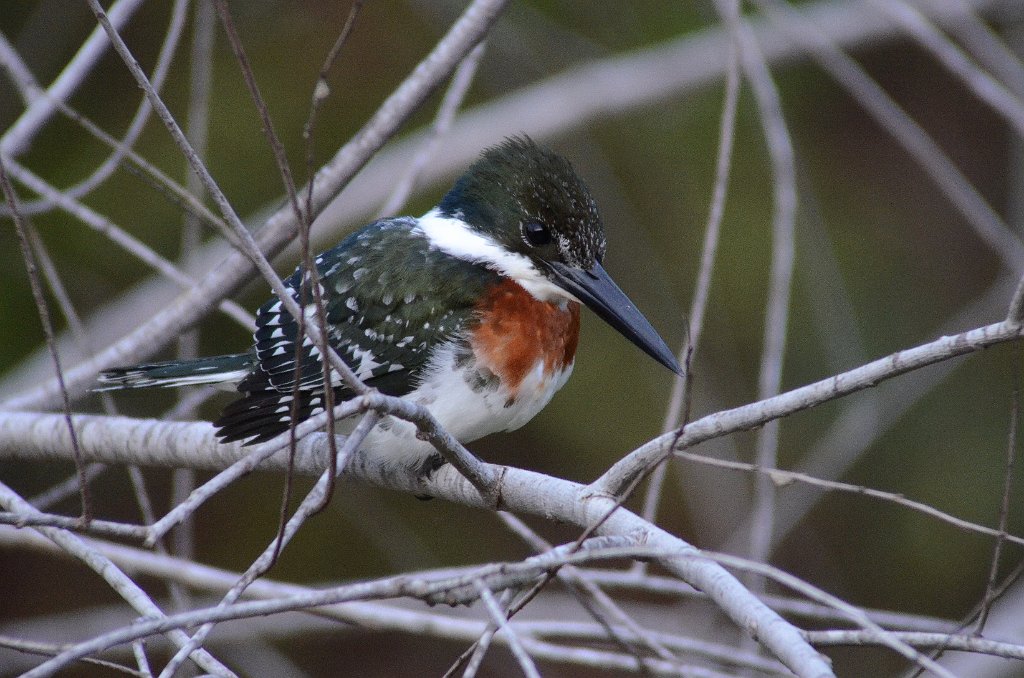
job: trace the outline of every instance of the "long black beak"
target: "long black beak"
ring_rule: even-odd
[[[558,285],[573,295],[624,336],[650,356],[680,376],[682,372],[675,356],[653,327],[615,283],[598,262],[589,270],[584,270],[556,262],[550,265]]]

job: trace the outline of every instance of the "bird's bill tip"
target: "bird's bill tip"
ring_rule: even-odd
[[[589,271],[558,263],[551,266],[557,278],[557,284],[577,298],[606,322],[655,360],[682,377],[682,370],[674,354],[650,323],[615,283],[598,262]]]

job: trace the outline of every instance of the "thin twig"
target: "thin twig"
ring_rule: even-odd
[[[146,678],[152,678],[152,672],[145,651],[145,641],[139,640],[132,643],[133,654],[140,671],[136,672]]]
[[[48,287],[81,351],[87,355],[95,355],[95,347],[89,336],[51,257],[42,239],[34,228],[30,228],[27,233],[31,246]],[[100,393],[101,404],[105,413],[114,415],[118,413],[113,399],[108,392]]]
[[[54,656],[67,649],[67,645],[34,641],[6,636],[0,636],[0,647],[11,649],[23,653],[47,656]],[[104,668],[134,676],[145,678],[145,674],[139,671],[135,671],[125,666],[108,661],[84,656],[80,661],[84,664]]]
[[[705,231],[699,271],[686,327],[686,338],[679,352],[680,363],[685,366],[684,375],[675,377],[662,425],[663,433],[679,428],[684,420],[684,413],[689,411],[688,394],[692,385],[691,367],[699,346],[719,242],[731,167],[732,152],[735,136],[740,85],[738,49],[734,22],[724,22],[730,35],[725,68],[725,93],[719,127],[719,147],[716,159],[715,178]],[[650,475],[642,514],[645,519],[654,521],[661,497],[667,466],[660,463]],[[738,12],[738,0],[730,0],[725,10],[731,13]],[[636,567],[645,569],[646,563],[638,563]]]
[[[475,579],[474,584],[486,609],[492,620],[505,635],[513,655],[516,659],[524,675],[528,678],[540,678],[540,674],[535,665],[523,647],[518,636],[509,623],[507,618],[500,608],[491,591],[481,579]]]
[[[473,82],[479,63],[486,48],[486,42],[481,42],[462,61],[454,74],[435,115],[433,122],[426,132],[420,148],[396,182],[393,189],[377,213],[377,219],[393,215],[406,203],[414,188],[419,174],[430,162],[449,130],[461,105]]]
[[[31,225],[19,211],[18,198],[8,176],[4,160],[0,156],[0,189],[12,214],[16,232],[27,273],[33,298],[61,391],[65,423],[68,428],[75,465],[79,481],[81,505],[81,519],[87,523],[92,519],[91,501],[85,476],[85,464],[82,458],[78,437],[72,419],[72,409],[64,378],[64,373],[56,346],[49,310],[38,275],[35,258],[31,244]]]
[[[891,389],[861,390],[861,396],[844,403],[841,412],[830,425],[827,431],[812,443],[798,469],[815,477],[833,479],[842,477],[868,449],[929,394],[949,379],[961,366],[954,361],[946,361],[918,373],[916,378],[894,382]],[[947,318],[931,332],[935,335],[960,334],[960,329],[999,314],[1005,309],[1008,276],[1004,276],[962,310]],[[778,511],[775,540],[780,543],[801,522],[827,493],[811,491],[792,496]],[[729,550],[742,548],[748,543],[749,527],[741,523],[726,542]],[[848,365],[863,363],[864,356],[851,355],[842,364],[834,367],[837,373]]]
[[[307,298],[311,291],[315,306],[319,332],[307,335],[324,357],[331,352],[322,286],[319,281],[319,272],[313,261],[309,243],[309,229],[312,218],[311,213],[300,208],[297,190],[283,144],[275,131],[268,107],[261,93],[225,0],[214,0],[218,15],[254,104],[260,116],[264,135],[270,146],[298,226],[302,262],[298,306],[304,309],[309,302]],[[295,343],[291,415],[290,458],[294,457],[296,442],[294,431],[299,409],[304,341],[297,338],[306,336],[306,313],[291,313],[298,324],[298,333]],[[330,360],[321,360],[325,410],[334,410],[334,392]],[[287,509],[290,502],[293,474],[287,473],[279,517],[279,535],[283,530],[287,520]],[[327,424],[328,439],[332,447],[329,457],[332,461],[337,459],[337,450],[333,448],[335,420],[328,417]],[[328,489],[325,495],[325,506],[333,492],[336,469],[330,468],[328,474]],[[279,554],[275,552],[268,567],[272,567]]]
[[[285,529],[278,533],[270,544],[250,566],[232,589],[228,591],[217,608],[224,608],[236,602],[251,582],[264,575],[274,563],[282,548],[287,544],[309,517],[321,509],[325,496],[334,482],[326,477],[330,471],[325,471],[286,524]],[[328,467],[336,469],[345,467],[348,457],[352,455],[378,421],[379,415],[375,412],[369,411],[364,413],[360,421],[337,454],[339,458]],[[181,647],[164,668],[159,678],[171,678],[176,670],[187,658],[191,652],[201,647],[207,636],[214,629],[214,622],[209,622],[200,627],[192,636],[188,643]]]
[[[736,22],[735,31],[740,44],[740,59],[756,99],[763,131],[771,160],[774,195],[774,211],[772,223],[772,252],[763,344],[758,382],[758,398],[762,400],[775,396],[780,392],[795,260],[795,222],[797,206],[796,174],[793,145],[782,110],[781,100],[765,59],[749,27],[732,15]],[[749,544],[751,558],[766,562],[771,548],[774,529],[775,485],[761,477],[755,487]],[[755,457],[758,465],[776,466],[779,431],[778,420],[767,423],[758,433]],[[716,1],[722,7],[723,0]]]
[[[72,334],[84,352],[92,354],[92,348],[83,324],[65,287],[54,263],[42,239],[34,228],[28,228],[26,234],[40,270],[54,299]]]
[[[309,216],[313,211],[313,197],[312,192],[314,171],[315,149],[314,137],[319,110],[330,94],[331,90],[328,80],[330,73],[341,54],[341,50],[347,42],[354,27],[355,21],[363,6],[363,0],[355,0],[351,6],[344,25],[319,70],[317,79],[312,91],[307,118],[303,130],[303,138],[306,145],[306,175],[305,212]]]
[[[688,424],[682,435],[674,445],[675,434],[664,434],[635,450],[615,464],[590,485],[596,491],[614,496],[631,483],[635,475],[644,473],[650,464],[656,463],[665,453],[667,445],[674,450],[681,450],[730,432],[750,429],[768,422],[877,385],[881,381],[957,356],[973,352],[985,346],[1024,338],[1024,327],[1011,323],[1001,322],[948,336],[894,353],[861,366],[786,392],[765,400],[718,412]]]
[[[0,524],[12,525],[18,527],[41,526],[49,526],[89,535],[125,538],[144,540],[148,533],[148,528],[143,525],[133,525],[117,522],[95,519],[85,522],[80,519],[67,516],[40,513],[36,515],[28,516],[12,512],[0,512]]]
[[[125,170],[146,182],[159,193],[167,198],[174,204],[213,229],[227,230],[222,219],[214,214],[186,188],[182,186],[157,167],[133,150],[107,133],[94,122],[64,102],[54,101],[54,105],[65,117],[74,122],[99,141],[121,155]]]
[[[638,575],[629,571],[600,569],[588,569],[583,572],[586,578],[603,587],[612,590],[622,590],[656,596],[667,596],[673,599],[692,600],[704,598],[704,594],[678,579],[650,574]],[[863,608],[871,619],[883,627],[900,630],[921,630],[939,632],[953,632],[956,628],[956,623],[946,619],[877,609]],[[789,616],[804,618],[820,623],[835,623],[843,619],[833,609],[795,597],[765,594],[764,598],[774,609]]]
[[[487,623],[481,634],[446,671],[442,678],[454,678],[459,668],[464,665],[465,669],[461,678],[475,678],[498,629],[498,625],[492,620]],[[508,604],[513,596],[513,592],[510,588],[502,592],[499,604],[500,608],[507,609]]]
[[[916,511],[963,530],[992,537],[1024,548],[1024,537],[1019,537],[1008,533],[1003,529],[992,528],[956,517],[927,504],[910,499],[900,494],[863,486],[819,478],[805,473],[761,466],[756,464],[715,458],[687,451],[676,451],[675,456],[681,459],[714,467],[761,474],[778,487],[784,487],[793,483],[800,483],[832,491],[844,492],[880,500]]]
[[[42,91],[31,70],[4,34],[0,31],[0,65],[8,74],[24,104],[31,105],[34,100],[40,96]]]
[[[1008,539],[1007,524],[1009,519],[1013,474],[1016,456],[1018,423],[1020,418],[1020,387],[1019,383],[1014,386],[1009,426],[1003,488],[998,523],[998,535],[993,550],[992,561],[975,633],[982,634],[996,598],[995,593],[1001,557],[1004,544]],[[1019,352],[1017,368],[1014,375],[1020,375]]]
[[[605,629],[609,636],[623,651],[636,657],[638,671],[648,675],[651,669],[639,646],[644,645],[667,662],[678,662],[672,652],[644,629],[603,591],[598,585],[587,579],[578,568],[567,567],[558,572],[558,576],[568,587],[588,613]],[[498,516],[506,526],[531,546],[535,552],[541,553],[551,549],[552,545],[538,535],[522,520],[507,512],[498,512]],[[626,637],[618,631],[617,626],[621,626],[628,630],[630,637]]]
[[[192,25],[193,29],[190,57],[190,86],[186,125],[186,137],[196,150],[198,158],[206,159],[209,130],[210,104],[213,80],[213,53],[215,41],[215,26],[213,6],[210,0],[198,0],[194,5]],[[182,220],[180,255],[183,264],[200,245],[202,236],[202,219],[191,211],[186,211]],[[189,518],[181,522],[172,535],[171,546],[174,553],[187,559],[195,552],[195,522]],[[171,475],[171,505],[176,506],[187,498],[196,487],[196,475],[193,469],[174,469]],[[198,357],[200,333],[196,327],[178,337],[176,354],[179,359],[193,359]],[[196,415],[191,392],[180,391],[175,408],[177,416],[191,418]],[[202,184],[194,172],[187,173],[187,190],[199,199],[205,194]]]
[[[306,143],[306,160],[307,182],[312,179],[313,173],[314,145],[313,141],[319,109],[330,94],[330,87],[328,79],[354,27],[356,19],[362,10],[363,0],[354,0],[342,28],[319,69],[315,85],[312,90],[308,114],[303,130],[303,138]],[[307,195],[306,202],[306,211],[311,211],[312,195]]]
[[[264,135],[270,145],[273,156],[284,185],[289,203],[297,220],[301,223],[302,211],[299,205],[296,188],[284,147],[274,129],[273,122],[265,101],[261,94],[249,61],[234,24],[226,0],[213,0],[224,31],[235,57],[244,81],[260,117]]]
[[[949,650],[979,653],[1010,659],[1024,660],[1024,647],[1011,645],[1007,643],[965,635],[903,631],[892,631],[891,635],[908,645],[922,649],[944,648]],[[824,630],[820,631],[805,631],[807,640],[817,646],[856,646],[873,645],[877,643],[869,631],[855,630]]]
[[[315,150],[314,138],[318,112],[331,90],[327,83],[330,74],[355,26],[355,22],[362,8],[362,0],[356,0],[351,6],[344,25],[319,70],[317,79],[311,93],[308,117],[303,128],[305,147],[306,190],[304,196],[304,209],[300,209],[293,185],[289,187],[289,198],[295,205],[304,275],[300,286],[303,308],[307,303],[305,298],[312,289],[318,328],[321,334],[319,348],[322,355],[330,357],[334,349],[329,345],[326,312],[318,270],[313,259],[310,241],[310,231],[313,220],[313,189]],[[329,455],[328,486],[318,512],[327,506],[333,494],[338,469],[334,465],[338,457],[334,441],[336,419],[330,417],[327,422],[327,433],[329,437]],[[330,411],[335,407],[335,392],[329,361],[321,360],[324,410]],[[295,367],[291,414],[293,421],[297,419],[301,378],[301,346],[297,341],[295,353]],[[280,532],[283,528],[290,491],[290,480],[282,501]],[[291,425],[289,453],[293,458],[295,451],[296,435]],[[306,316],[298,317],[298,335],[305,334]],[[286,183],[291,179],[283,173]]]

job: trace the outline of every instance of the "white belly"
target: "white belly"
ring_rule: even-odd
[[[405,398],[427,408],[446,430],[464,444],[494,432],[515,430],[531,420],[566,382],[572,371],[573,363],[545,380],[542,360],[537,362],[519,386],[516,398],[512,398],[509,389],[493,381],[485,383],[476,376],[473,365],[457,367],[455,345],[448,345],[440,350],[425,372],[422,384]],[[415,466],[436,452],[432,445],[415,437],[415,425],[388,415],[367,437],[362,447],[393,459],[395,464]]]

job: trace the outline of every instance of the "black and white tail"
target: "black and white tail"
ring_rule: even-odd
[[[165,361],[120,368],[113,368],[102,372],[99,377],[100,387],[94,390],[101,391],[154,387],[176,387],[190,385],[222,385],[231,390],[252,371],[255,363],[255,356],[247,353],[200,358],[192,360]]]

